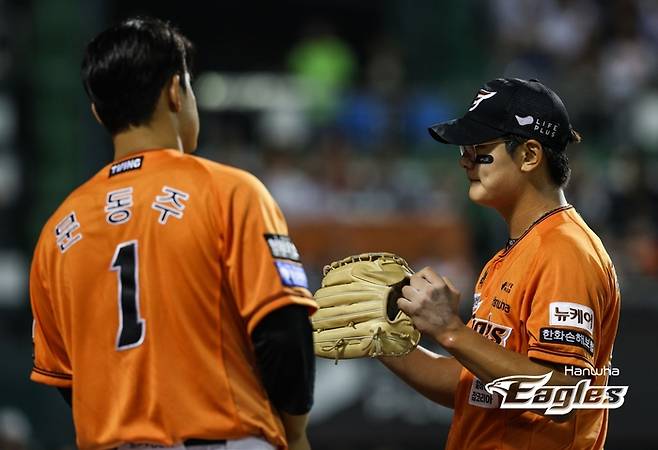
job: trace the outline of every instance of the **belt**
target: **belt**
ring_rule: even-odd
[[[228,443],[226,440],[215,440],[197,439],[193,438],[191,439],[187,439],[180,444],[175,448],[181,448],[181,444],[184,447],[204,446],[213,445],[219,445]],[[130,443],[127,445],[119,448],[132,448]],[[132,444],[132,446],[140,447],[140,444]],[[156,444],[155,448],[169,448],[167,447],[158,447]]]
[[[184,446],[204,445],[225,444],[227,440],[215,440],[193,439],[188,439],[183,442]]]

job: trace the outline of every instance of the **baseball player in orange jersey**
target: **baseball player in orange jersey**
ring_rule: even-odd
[[[568,143],[580,141],[580,137],[571,127],[566,109],[557,95],[536,80],[497,79],[483,85],[464,117],[430,127],[430,134],[441,142],[462,146],[461,164],[469,180],[469,197],[477,203],[496,209],[506,221],[511,239],[486,265],[476,285],[471,320],[465,325],[458,316],[458,293],[448,279],[426,267],[412,276],[410,286],[404,288],[397,305],[411,316],[416,326],[446,349],[453,357],[442,357],[420,347],[405,357],[381,359],[389,368],[425,396],[455,410],[447,445],[447,449],[603,449],[608,421],[608,409],[580,409],[558,417],[546,414],[546,410],[499,409],[501,397],[486,390],[484,385],[502,377],[520,375],[538,376],[551,372],[550,386],[575,386],[581,379],[574,374],[588,373],[594,385],[607,385],[606,367],[610,366],[619,316],[620,298],[614,267],[600,240],[566,200],[562,190],[570,174],[565,151]]]
[[[95,115],[112,135],[116,159],[72,193],[45,224],[34,253],[30,283],[33,314],[34,365],[30,379],[59,388],[72,407],[78,447],[82,449],[132,448],[309,449],[305,428],[312,401],[314,362],[309,314],[315,310],[299,255],[288,235],[283,215],[263,184],[246,172],[189,155],[197,147],[198,115],[189,75],[191,43],[170,25],[155,19],[129,19],[100,34],[87,47],[81,74]]]

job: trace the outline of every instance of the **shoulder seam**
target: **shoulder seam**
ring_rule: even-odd
[[[220,169],[225,166],[218,162],[213,161],[193,155],[188,155],[190,161],[204,171],[211,180],[210,187],[214,195],[214,197],[217,201],[210,209],[210,215],[212,216],[212,220],[218,233],[218,237],[226,234],[223,223],[221,221],[223,205],[218,201],[220,196],[217,190],[217,186],[212,182],[215,178],[215,175],[209,166],[217,165]]]

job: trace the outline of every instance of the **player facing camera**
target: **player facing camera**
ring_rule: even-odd
[[[419,339],[407,339],[402,351],[393,346],[393,351],[362,352],[357,356],[375,356],[408,385],[435,402],[455,410],[446,446],[447,450],[497,448],[533,449],[542,448],[571,448],[599,450],[605,445],[609,409],[623,405],[624,386],[607,386],[607,376],[601,369],[610,366],[620,311],[620,293],[614,267],[602,243],[566,199],[563,189],[570,175],[566,152],[568,144],[581,141],[573,129],[563,102],[552,90],[535,80],[495,79],[481,86],[463,116],[428,128],[432,137],[440,142],[460,146],[460,163],[469,182],[469,197],[475,202],[495,209],[506,222],[510,238],[482,269],[474,288],[471,320],[464,324],[459,314],[460,293],[449,279],[428,266],[409,275],[409,285],[402,287],[397,303],[414,330],[381,327],[384,319],[373,306],[391,289],[383,266],[379,273],[371,272],[365,288],[360,258],[346,258],[327,267],[340,267],[340,277],[327,271],[320,290],[315,294],[319,304],[315,349],[319,357],[350,358],[356,354],[336,351],[352,344],[359,350],[368,349],[371,342],[395,343],[417,331],[442,346],[449,356],[440,355],[418,345]],[[564,367],[592,369],[596,376],[586,377],[579,371],[565,372]],[[398,255],[389,255],[390,262],[406,266]],[[325,323],[337,325],[332,330]]]
[[[519,181],[514,177],[525,176],[536,180],[535,184],[547,188],[545,180],[556,189],[563,189],[567,184],[571,173],[568,162],[567,149],[568,144],[581,142],[581,138],[571,125],[567,111],[561,99],[551,90],[537,80],[497,79],[484,84],[463,117],[434,125],[429,128],[430,135],[439,142],[460,146],[461,156],[460,163],[467,172],[471,185],[471,199],[486,205],[494,201],[488,193],[500,191],[502,196],[507,198],[510,194],[505,188],[513,188]],[[477,167],[485,164],[492,167]]]

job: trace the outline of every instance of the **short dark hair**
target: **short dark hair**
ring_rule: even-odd
[[[82,79],[84,87],[100,119],[109,132],[113,135],[126,130],[131,126],[138,126],[146,124],[150,121],[163,88],[171,77],[176,74],[181,75],[181,84],[184,88],[184,74],[191,71],[193,46],[189,40],[170,24],[159,19],[144,17],[135,17],[127,19],[99,34],[87,45],[82,64]]]
[[[563,148],[559,149],[547,146],[542,143],[543,152],[546,159],[550,178],[555,185],[561,188],[566,187],[570,179],[571,173],[566,147],[570,143],[579,143],[582,139],[579,133],[572,129],[569,141]],[[508,153],[512,154],[518,146],[527,140],[527,138],[511,135],[509,140],[506,146]]]

